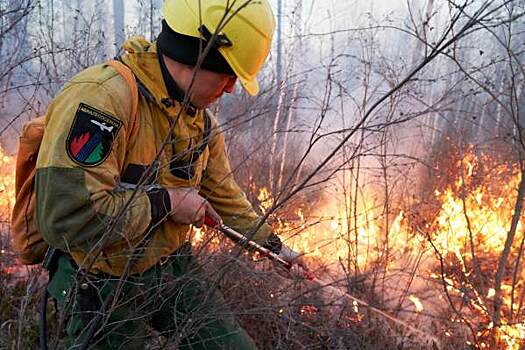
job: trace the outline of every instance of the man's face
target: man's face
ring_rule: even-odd
[[[206,108],[215,102],[225,93],[232,93],[234,89],[237,78],[236,76],[222,73],[218,73],[203,69],[198,70],[192,87],[190,96],[192,104],[199,109]],[[191,74],[189,79],[191,82]]]
[[[203,69],[199,69],[196,74],[191,89],[190,99],[192,104],[196,107],[200,109],[206,108],[215,102],[225,93],[232,93],[237,79],[234,75],[219,73]],[[193,76],[194,67],[181,64],[177,70],[177,73],[172,75],[177,84],[185,91],[189,89]],[[169,65],[167,65],[170,73]]]

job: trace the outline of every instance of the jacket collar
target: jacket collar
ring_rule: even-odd
[[[142,37],[134,37],[129,39],[124,43],[123,48],[126,52],[121,58],[123,62],[131,69],[141,84],[147,89],[150,96],[157,104],[167,110],[171,114],[177,112],[172,110],[175,106],[178,111],[184,98],[184,94],[171,77],[161,62],[159,61],[160,55],[157,51],[156,45],[148,41]],[[196,111],[195,107],[191,106],[186,109],[186,113],[190,115],[195,115]]]

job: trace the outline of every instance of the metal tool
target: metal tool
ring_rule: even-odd
[[[240,233],[226,225],[220,224],[212,218],[210,216],[206,216],[204,222],[206,226],[213,228],[221,232],[240,246],[248,248],[254,250],[258,252],[263,256],[267,257],[277,262],[289,271],[292,267],[292,263],[282,258],[278,255],[261,245],[249,239]]]

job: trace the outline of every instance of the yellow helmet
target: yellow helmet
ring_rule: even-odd
[[[259,92],[259,85],[256,77],[268,55],[275,27],[274,15],[268,0],[165,0],[163,8],[163,15],[169,27],[175,32],[189,36],[208,40],[217,29],[222,19],[223,26],[218,34],[216,47],[222,55],[241,82],[246,91],[253,96]]]

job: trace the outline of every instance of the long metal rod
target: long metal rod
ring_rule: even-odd
[[[253,241],[248,239],[243,235],[226,225],[220,225],[207,215],[205,221],[205,225],[213,228],[218,230],[239,245],[259,252],[262,255],[269,258],[274,261],[279,263],[285,268],[289,270],[292,268],[292,263],[285,260],[270,250],[259,244]]]

